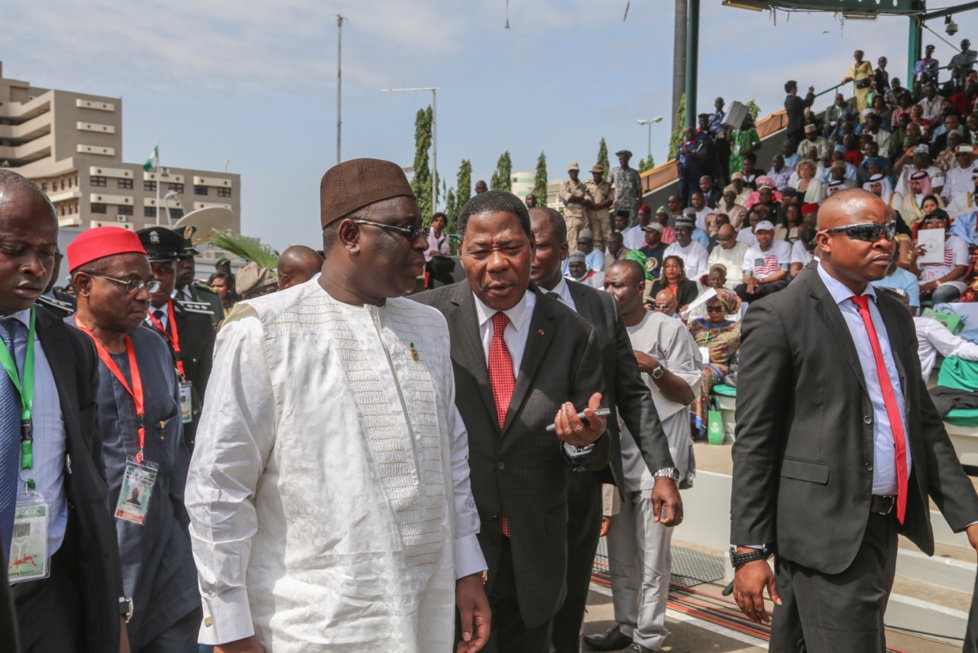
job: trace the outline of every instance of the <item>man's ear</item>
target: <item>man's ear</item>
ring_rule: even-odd
[[[343,218],[337,228],[337,239],[348,252],[355,253],[359,253],[361,232],[359,225],[350,218]]]

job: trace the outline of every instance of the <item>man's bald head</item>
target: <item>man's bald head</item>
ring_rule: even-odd
[[[279,256],[277,265],[280,289],[285,289],[309,280],[323,268],[323,258],[314,250],[304,245],[294,245],[289,247]]]
[[[679,306],[675,295],[670,289],[663,289],[654,297],[654,304],[655,310],[668,315],[674,315]]]
[[[0,170],[0,242],[3,246],[0,250],[0,315],[7,315],[29,308],[50,282],[55,266],[55,258],[58,247],[58,219],[54,208],[47,196],[29,180],[10,170]]]
[[[642,265],[636,261],[629,259],[625,259],[613,263],[609,268],[619,270],[627,282],[636,284],[645,280],[645,271]]]
[[[557,211],[549,207],[541,207],[537,206],[529,210],[529,214],[531,222],[531,229],[534,233],[542,227],[552,230],[548,233],[552,235],[555,242],[560,243],[566,242],[567,236],[566,222],[561,214]]]
[[[48,204],[51,208],[51,213],[56,217],[56,212],[48,197],[34,182],[11,170],[7,169],[0,169],[0,203],[5,202],[15,195],[22,193],[31,198],[35,201]]]
[[[879,196],[860,188],[839,190],[830,195],[819,208],[817,216],[817,230],[822,231],[831,228],[865,221],[861,216],[868,210],[881,207],[886,210],[886,205]]]

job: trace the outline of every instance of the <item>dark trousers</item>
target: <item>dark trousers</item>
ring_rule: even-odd
[[[897,553],[897,523],[893,514],[884,516],[874,514],[869,516],[862,543],[852,564],[842,573],[830,575],[821,573],[788,560],[776,559],[775,568],[777,588],[782,600],[782,606],[775,606],[769,650],[774,653],[885,653],[884,615],[894,578]]]
[[[596,474],[568,471],[568,557],[566,581],[567,585],[567,594],[563,605],[554,618],[551,639],[552,644],[557,653],[578,653],[580,649],[580,633],[584,617],[594,559],[599,539],[602,511],[602,498],[601,483]]]
[[[21,648],[21,653],[50,653],[55,651],[68,653],[81,652],[81,630],[82,608],[78,592],[64,566],[69,557],[61,555],[63,546],[51,562],[51,575],[46,579],[12,586],[11,590],[15,597]]]
[[[525,625],[520,615],[510,542],[508,538],[503,538],[498,569],[488,598],[492,614],[492,623],[490,637],[483,651],[487,653],[547,653],[550,639],[551,621],[531,628]]]
[[[790,132],[786,132],[785,137],[787,141],[791,142],[796,149],[799,144],[804,138],[804,131],[802,130],[800,131]]]
[[[735,287],[734,291],[743,301],[752,302],[774,292],[784,289],[788,284],[787,280],[759,285],[754,293],[747,293],[747,284],[740,284]]]
[[[730,142],[725,139],[717,139],[715,146],[715,150],[717,158],[719,185],[721,188],[730,183],[730,163],[731,151]]]

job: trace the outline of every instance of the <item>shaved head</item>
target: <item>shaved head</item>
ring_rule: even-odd
[[[817,216],[817,229],[821,231],[831,228],[863,221],[860,216],[861,212],[876,204],[882,204],[886,206],[878,196],[866,190],[858,188],[837,191],[830,195],[819,208]]]
[[[642,265],[636,261],[629,259],[614,262],[609,268],[609,272],[612,269],[620,270],[625,279],[630,283],[637,283],[645,280],[645,271]]]
[[[314,250],[306,246],[294,245],[287,248],[279,257],[277,265],[280,289],[285,289],[306,282],[322,270],[323,258]]]
[[[566,223],[562,215],[557,211],[549,207],[541,207],[537,206],[529,210],[531,222],[531,228],[534,232],[541,227],[545,225],[552,229],[551,233],[557,242],[565,242],[567,238],[567,234]]]

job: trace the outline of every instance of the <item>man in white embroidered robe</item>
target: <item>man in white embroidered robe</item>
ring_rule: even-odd
[[[456,409],[448,332],[444,318],[435,310],[401,298],[423,271],[425,242],[418,206],[401,169],[393,163],[363,159],[337,165],[324,175],[321,190],[325,266],[319,279],[237,306],[222,326],[187,489],[187,502],[204,606],[200,642],[218,645],[215,651],[398,651],[422,653],[452,649],[458,605],[463,636],[458,651],[479,651],[489,634],[489,609],[480,578],[486,567],[476,536],[480,524],[470,490],[466,432]]]

